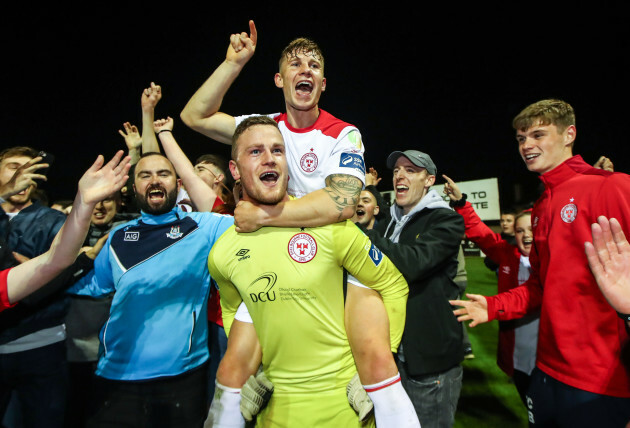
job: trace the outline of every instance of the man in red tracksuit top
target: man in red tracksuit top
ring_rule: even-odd
[[[527,399],[531,426],[624,426],[630,419],[630,342],[625,323],[608,304],[600,291],[588,266],[583,243],[591,240],[591,225],[601,215],[618,218],[627,235],[630,231],[630,176],[593,168],[571,152],[576,133],[574,112],[570,104],[557,100],[543,100],[528,106],[513,121],[520,153],[529,170],[540,174],[546,189],[534,207],[532,218],[534,245],[530,255],[533,272],[528,281],[520,287],[488,298],[478,295],[468,295],[470,301],[451,301],[465,308],[454,311],[460,321],[473,320],[471,326],[494,319],[505,320],[519,318],[541,305],[541,313],[536,369],[533,373]]]

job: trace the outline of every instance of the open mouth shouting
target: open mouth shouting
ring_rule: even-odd
[[[147,188],[146,198],[148,202],[152,205],[160,205],[165,201],[166,197],[166,190],[162,186],[157,185]]]
[[[299,82],[298,82],[295,88],[297,94],[299,95],[303,95],[307,96],[311,94],[313,90],[313,83],[309,81],[301,81]]]
[[[264,171],[259,177],[262,183],[269,187],[275,186],[278,181],[279,177],[278,173],[274,171]]]
[[[396,184],[396,193],[399,195],[404,195],[408,192],[409,188],[408,186],[402,184],[398,184],[397,186]]]

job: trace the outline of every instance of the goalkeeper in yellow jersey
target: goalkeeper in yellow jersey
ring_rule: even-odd
[[[375,426],[373,417],[362,422],[346,397],[348,384],[357,372],[344,326],[344,306],[343,285],[344,267],[348,272],[348,282],[359,282],[379,292],[389,315],[391,344],[394,351],[400,342],[404,325],[408,287],[401,273],[351,221],[313,228],[264,227],[255,232],[242,234],[230,228],[219,238],[209,256],[209,268],[220,289],[225,330],[228,334],[228,351],[218,370],[216,394],[205,427],[244,427],[244,420],[240,413],[240,385],[221,385],[221,372],[239,368],[225,366],[234,358],[257,365],[261,354],[264,374],[274,387],[269,403],[258,415],[256,427],[276,427]],[[244,199],[255,204],[272,205],[288,199],[286,191],[288,178],[284,142],[274,120],[262,116],[247,118],[234,133],[230,168],[235,179],[240,179]],[[385,426],[420,427],[415,411],[397,377],[367,390],[369,394],[382,394],[377,401],[387,403],[376,421]],[[237,310],[241,302],[245,303],[253,324],[246,319],[240,320]],[[229,335],[238,329],[239,335]]]

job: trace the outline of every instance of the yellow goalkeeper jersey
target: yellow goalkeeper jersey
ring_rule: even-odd
[[[228,335],[238,306],[244,302],[252,318],[262,349],[264,372],[276,386],[271,401],[259,416],[257,426],[321,426],[346,419],[351,424],[337,426],[362,426],[345,398],[345,387],[356,371],[344,324],[343,268],[363,284],[378,291],[383,299],[390,318],[390,333],[393,350],[399,344],[404,326],[408,288],[402,275],[391,262],[354,223],[347,221],[314,228],[287,228],[265,227],[255,232],[238,234],[232,226],[215,243],[208,259],[210,274],[219,286],[225,331]]]

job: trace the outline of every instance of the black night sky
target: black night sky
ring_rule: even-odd
[[[574,152],[592,164],[602,153],[613,159],[617,171],[630,171],[627,131],[628,119],[630,29],[619,10],[593,10],[584,6],[569,12],[531,4],[499,9],[465,9],[446,3],[431,10],[423,6],[385,11],[383,5],[342,11],[325,4],[291,5],[279,4],[253,9],[179,5],[163,9],[136,6],[120,9],[90,5],[91,9],[27,8],[4,13],[0,20],[2,40],[2,147],[28,145],[54,153],[56,160],[45,188],[51,199],[73,197],[77,180],[99,152],[109,156],[125,145],[117,132],[127,120],[140,126],[140,93],[152,80],[162,86],[164,95],[155,117],[176,117],[175,136],[191,159],[209,151],[229,156],[228,148],[191,131],[179,119],[179,113],[192,94],[224,58],[230,33],[246,31],[248,19],[255,19],[260,37],[256,53],[226,97],[221,110],[231,114],[284,112],[282,93],[272,84],[280,51],[295,36],[311,37],[321,45],[326,59],[327,87],[319,106],[360,129],[366,146],[366,163],[385,175],[381,190],[392,189],[384,159],[392,150],[414,148],[430,153],[439,170],[456,180],[498,177],[503,204],[512,203],[514,184],[522,185],[525,200],[535,198],[538,179],[526,170],[518,154],[510,119],[529,103],[554,96],[570,102],[576,110],[578,135]]]

